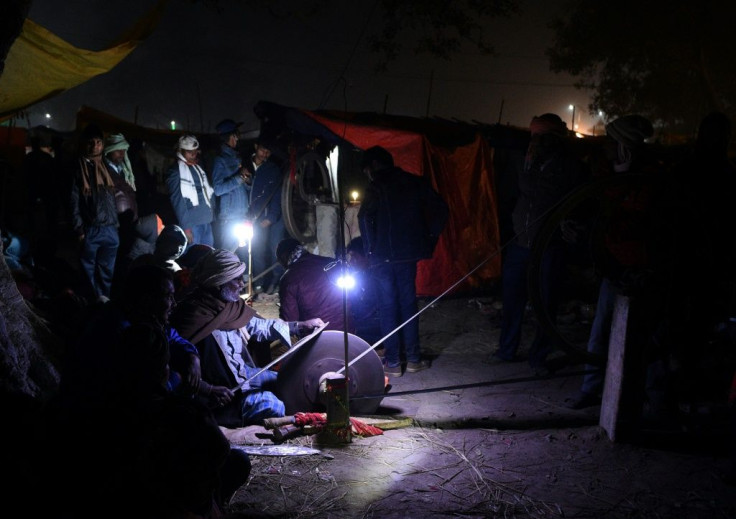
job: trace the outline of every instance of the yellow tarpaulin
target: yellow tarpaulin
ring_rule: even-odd
[[[123,35],[124,41],[119,41],[110,48],[100,51],[91,51],[75,47],[29,19],[26,19],[21,33],[12,46],[6,59],[5,69],[0,79],[0,121],[13,115],[22,109],[59,94],[96,76],[108,72],[134,50],[138,43],[149,35],[157,24],[166,1],[162,0]]]

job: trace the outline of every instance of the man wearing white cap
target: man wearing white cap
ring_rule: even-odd
[[[167,185],[171,202],[179,224],[187,236],[189,245],[196,244],[214,245],[213,230],[212,231],[213,212],[212,208],[214,193],[205,172],[199,164],[199,144],[195,136],[185,135],[180,138],[177,145],[177,161],[169,170],[167,176]]]

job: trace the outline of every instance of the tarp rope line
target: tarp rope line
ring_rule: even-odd
[[[344,372],[346,368],[351,366],[369,353],[368,352],[373,351],[380,345],[406,325],[436,303],[484,265],[499,254],[522,233],[517,233],[499,248],[483,260],[475,267],[417,312],[390,332],[348,363],[347,365],[340,368],[336,373],[340,374]],[[528,228],[547,217],[548,214],[555,210],[568,199],[564,197],[549,208],[530,223]]]

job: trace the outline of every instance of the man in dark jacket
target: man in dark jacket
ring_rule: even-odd
[[[334,259],[309,253],[296,239],[288,238],[281,241],[277,247],[277,257],[280,263],[286,270],[280,281],[279,288],[279,317],[286,321],[302,321],[318,317],[329,323],[326,329],[344,331],[346,319],[344,318],[342,291],[337,285],[337,278],[341,272]],[[352,325],[346,331],[353,333]]]
[[[72,227],[81,245],[80,260],[88,281],[92,298],[104,302],[109,301],[117,251],[119,246],[117,205],[115,200],[114,183],[103,160],[103,132],[95,125],[89,125],[84,130],[81,141],[82,151],[73,171],[70,201]]]
[[[272,265],[276,263],[276,248],[278,244],[285,236],[285,226],[282,216],[281,195],[283,176],[281,167],[271,159],[271,154],[274,143],[269,139],[261,137],[255,145],[255,151],[251,158],[249,165],[254,173],[250,195],[248,217],[253,222],[254,228],[252,243],[253,274],[257,276],[265,271]],[[275,269],[264,277],[258,285],[264,287],[267,294],[272,294],[278,289],[278,282],[283,272],[283,268],[279,264]]]
[[[490,356],[489,363],[494,364],[518,360],[517,353],[521,338],[522,323],[528,298],[527,287],[527,272],[534,240],[547,215],[553,207],[588,177],[587,166],[567,148],[565,140],[568,132],[566,125],[558,115],[549,113],[534,117],[530,124],[531,137],[524,163],[518,179],[519,195],[512,213],[514,237],[505,250],[502,275],[503,297],[503,310],[498,351]],[[544,303],[550,316],[555,316],[565,266],[564,247],[562,240],[555,240],[546,248],[542,262],[543,275],[542,282]],[[529,350],[529,365],[540,375],[547,371],[546,359],[554,347],[552,341],[538,325],[535,338]]]
[[[237,148],[240,137],[240,128],[242,124],[231,119],[226,119],[217,124],[216,129],[220,139],[221,145],[219,154],[214,158],[212,169],[212,183],[217,202],[216,227],[216,240],[219,248],[235,251],[240,257],[247,256],[239,250],[239,242],[233,231],[234,226],[245,221],[249,205],[250,187],[252,180],[252,172],[243,164]]]
[[[417,320],[412,318],[416,312],[416,277],[417,261],[431,257],[440,234],[445,226],[449,211],[447,205],[425,179],[394,166],[392,154],[380,146],[374,146],[364,152],[360,166],[371,180],[358,214],[358,218],[365,251],[377,284],[381,330],[384,338],[401,325],[401,337],[407,362],[406,372],[416,372],[429,368],[429,363],[421,358]],[[399,336],[394,333],[384,341],[387,375],[402,376]]]

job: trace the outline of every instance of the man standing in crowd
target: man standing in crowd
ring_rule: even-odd
[[[221,144],[220,152],[214,159],[212,173],[214,192],[217,197],[216,236],[217,247],[233,251],[239,248],[238,240],[233,231],[234,224],[245,222],[249,205],[250,185],[252,181],[252,174],[242,163],[237,147],[240,137],[240,127],[243,123],[237,123],[231,119],[226,119],[217,124],[216,128]]]
[[[567,149],[566,140],[568,131],[566,125],[557,114],[548,113],[533,118],[530,124],[531,137],[524,163],[518,179],[519,195],[512,214],[514,237],[505,250],[502,274],[503,310],[498,350],[489,357],[489,364],[518,361],[517,352],[521,339],[522,323],[528,298],[527,285],[527,276],[532,244],[548,212],[588,176],[587,166],[573,153]],[[565,267],[565,246],[562,240],[555,240],[546,248],[542,262],[542,281],[543,301],[552,319],[556,314],[561,282]],[[538,325],[529,353],[529,364],[535,372],[541,375],[547,370],[546,358],[555,347],[551,340]]]
[[[179,224],[186,234],[189,246],[196,244],[202,244],[213,246],[214,240],[212,227],[214,194],[205,172],[199,165],[199,143],[195,136],[185,135],[179,139],[177,147],[177,160],[169,170],[167,176],[167,185],[171,202]]]
[[[412,318],[416,313],[416,281],[417,261],[431,257],[438,239],[447,221],[449,211],[446,204],[426,179],[404,171],[395,166],[392,155],[381,146],[374,146],[364,152],[361,162],[362,171],[371,179],[358,215],[359,223],[364,246],[376,284],[382,336],[386,337],[401,324],[400,336],[394,333],[384,341],[386,374],[397,377],[402,376],[402,367],[400,347],[403,343],[407,363],[406,372],[411,373],[429,368],[429,361],[422,360],[419,339],[418,319]]]
[[[81,138],[82,152],[73,169],[70,202],[72,228],[81,245],[80,260],[89,285],[91,298],[106,303],[110,297],[117,252],[119,244],[117,206],[116,205],[113,180],[103,160],[103,133],[97,125],[88,125],[83,132]]]
[[[276,248],[278,244],[285,236],[285,228],[282,216],[281,195],[283,175],[279,165],[270,160],[272,144],[270,140],[261,137],[255,145],[255,151],[251,158],[251,164],[254,174],[250,197],[249,219],[254,223],[254,234],[252,243],[253,265],[253,274],[257,276],[274,264],[277,265],[270,274],[266,274],[256,287],[256,292],[260,291],[258,287],[267,287],[265,293],[271,295],[278,289],[278,283],[284,269],[278,264],[276,256]]]

